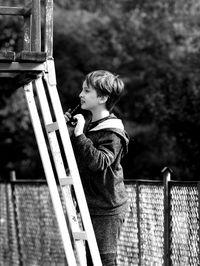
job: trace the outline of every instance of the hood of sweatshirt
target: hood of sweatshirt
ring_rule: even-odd
[[[124,150],[124,156],[128,151],[128,149],[129,137],[127,133],[124,128],[124,126],[120,118],[119,120],[115,115],[111,114],[108,118],[103,120],[103,121],[99,123],[94,127],[89,130],[89,132],[95,131],[99,131],[101,130],[111,132],[109,131],[116,133],[122,139],[122,143]]]

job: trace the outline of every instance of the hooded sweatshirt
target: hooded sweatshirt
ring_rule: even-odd
[[[121,120],[112,114],[105,118],[90,124],[89,125],[85,132],[77,137],[73,137],[72,142],[79,170],[86,198],[89,209],[91,215],[111,215],[118,214],[127,209],[127,195],[123,180],[123,170],[121,164],[121,159],[128,151],[128,145],[129,139]]]

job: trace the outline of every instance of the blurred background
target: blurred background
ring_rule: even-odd
[[[105,69],[117,74],[124,80],[126,88],[125,94],[115,109],[116,114],[121,118],[130,137],[129,153],[123,160],[125,179],[160,179],[162,167],[169,166],[173,171],[173,179],[180,180],[199,180],[200,172],[200,89],[200,22],[199,18],[200,6],[200,0],[153,0],[54,0],[54,56],[56,67],[58,89],[64,111],[76,105],[83,79],[88,72],[98,69]],[[22,88],[18,89],[7,81],[0,80],[0,176],[5,177],[14,169],[17,174],[17,178],[34,179],[45,178],[42,167]],[[0,50],[17,51],[22,43],[21,31],[23,23],[19,17],[0,16]],[[1,0],[0,5],[19,5],[28,1],[22,0],[16,1]]]

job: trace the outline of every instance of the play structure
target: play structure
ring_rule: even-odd
[[[0,66],[1,78],[8,78],[12,79],[14,83],[23,88],[40,154],[54,209],[61,236],[68,266],[81,265],[86,265],[85,252],[85,241],[87,241],[93,262],[96,266],[102,265],[91,221],[84,193],[75,159],[68,131],[58,93],[56,83],[56,78],[53,54],[53,0],[47,0],[43,1],[37,0],[32,0],[25,6],[18,6],[14,7],[8,6],[0,7],[0,15],[23,16],[23,47],[21,51],[17,53],[13,52],[3,52],[0,56]],[[76,203],[80,211],[79,221],[78,219],[71,192],[73,187]],[[63,206],[56,182],[56,176],[58,179],[66,211],[64,216]],[[48,140],[46,140],[43,129],[44,127]],[[36,105],[35,96],[40,103]],[[53,158],[53,162],[51,161],[49,151]],[[39,110],[42,115],[42,119],[39,115]],[[66,167],[68,170],[69,174],[66,174]],[[58,135],[62,141],[58,141]],[[44,36],[41,33],[43,28]],[[62,146],[63,154],[60,146]],[[44,21],[42,26],[42,20]]]

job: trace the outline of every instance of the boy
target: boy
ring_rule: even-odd
[[[107,71],[99,70],[88,74],[83,84],[82,90],[79,96],[80,97],[81,109],[90,111],[92,116],[91,121],[85,129],[85,119],[80,113],[74,116],[77,120],[72,138],[72,142],[82,182],[96,237],[103,265],[106,266],[116,265],[117,247],[117,242],[127,207],[127,197],[123,181],[123,170],[121,164],[121,160],[128,150],[128,137],[125,131],[121,120],[110,112],[119,99],[124,90],[124,82],[118,77]],[[93,265],[91,259],[87,249],[87,259],[88,265]],[[70,113],[64,114],[67,122],[71,117]]]

